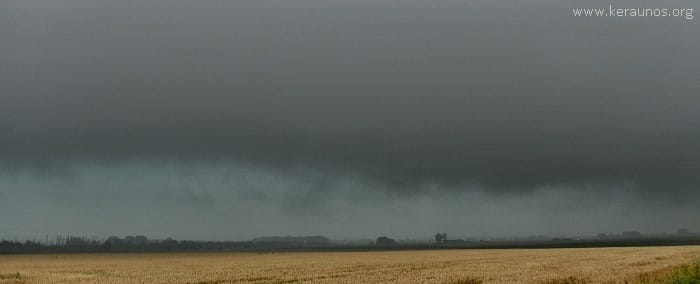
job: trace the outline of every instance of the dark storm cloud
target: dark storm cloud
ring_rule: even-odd
[[[82,180],[91,174],[89,166],[114,168],[114,176],[101,172],[102,181],[79,186],[56,186],[56,190],[89,191],[132,176],[133,161],[178,161],[183,164],[214,163],[218,170],[238,172],[240,162],[272,176],[302,168],[309,181],[298,183],[292,173],[279,180],[302,187],[281,186],[279,210],[303,208],[302,216],[315,216],[329,210],[326,201],[336,199],[338,174],[387,199],[420,198],[433,190],[453,194],[468,194],[476,188],[487,194],[534,196],[543,187],[567,186],[593,194],[631,182],[637,195],[649,200],[663,196],[678,203],[698,198],[700,159],[700,39],[696,22],[675,18],[578,19],[569,15],[572,8],[607,8],[607,1],[315,1],[2,1],[0,16],[0,163],[6,180],[29,174],[32,186],[46,191],[52,181]],[[176,186],[155,186],[171,182],[172,174],[158,175],[158,164],[139,168],[162,178],[144,181],[163,191],[144,198],[210,206],[225,197]],[[240,196],[264,203],[269,197],[263,187],[235,187]],[[658,7],[651,1],[615,1],[616,7]],[[665,1],[664,8],[698,8],[694,1]],[[1,194],[16,192],[6,188]]]

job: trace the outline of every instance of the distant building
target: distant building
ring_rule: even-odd
[[[625,238],[638,238],[642,236],[642,234],[638,231],[626,231],[622,233],[622,237]]]
[[[443,244],[444,243],[446,245],[461,245],[469,243],[469,241],[466,241],[462,239],[455,239],[451,240],[444,240]]]
[[[676,233],[678,235],[683,236],[690,235],[690,231],[686,228],[679,228]]]
[[[330,245],[330,240],[323,236],[272,236],[270,237],[259,237],[252,240],[254,244],[263,246],[272,247],[311,247],[326,246]]]
[[[552,238],[552,241],[565,242],[574,241],[574,239],[572,238],[566,237],[563,237],[559,238]]]
[[[397,246],[398,244],[396,241],[390,238],[385,236],[382,236],[377,238],[375,244],[380,247],[386,247]]]

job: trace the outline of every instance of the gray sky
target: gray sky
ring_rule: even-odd
[[[428,238],[439,230],[454,236],[490,236],[588,234],[636,229],[647,232],[672,231],[681,226],[700,232],[700,70],[700,30],[696,21],[682,18],[573,18],[572,8],[608,8],[610,1],[331,0],[153,1],[8,1],[0,4],[0,238],[42,237],[46,234],[67,233],[105,236],[131,234],[203,239],[244,239],[260,235],[322,234],[335,238],[390,236]],[[618,8],[700,8],[697,1],[614,1]]]

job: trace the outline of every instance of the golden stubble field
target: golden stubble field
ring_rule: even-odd
[[[674,247],[552,249],[427,250],[423,251],[329,252],[249,253],[165,253],[0,255],[0,283],[386,283],[637,283],[647,282],[669,274],[678,266],[687,263],[700,256],[700,246],[678,246]]]

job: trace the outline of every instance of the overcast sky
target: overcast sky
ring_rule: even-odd
[[[611,1],[363,0],[104,1],[72,0],[57,1],[9,0],[0,2],[0,238],[36,238],[61,233],[103,236],[133,234],[184,239],[236,240],[263,235],[324,235],[334,238],[374,238],[380,234],[400,238],[430,238],[437,231],[458,237],[594,234],[627,230],[670,232],[680,227],[700,230],[700,25],[684,18],[573,18],[572,8],[608,8]],[[629,1],[613,1],[618,8],[700,8],[699,1]]]

